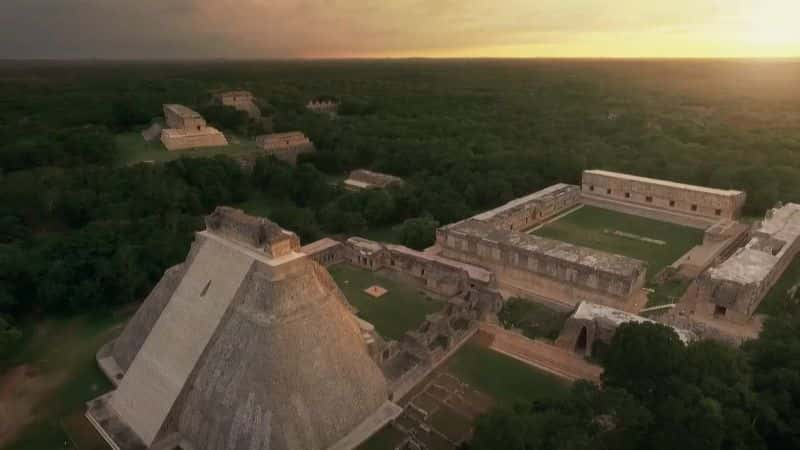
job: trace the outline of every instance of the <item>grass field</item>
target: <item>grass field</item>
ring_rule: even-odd
[[[424,321],[426,315],[436,312],[443,307],[444,302],[429,297],[424,293],[406,283],[402,283],[386,276],[343,264],[329,268],[331,274],[352,306],[357,308],[360,317],[374,325],[381,336],[388,339],[400,339],[406,331],[415,328]],[[365,294],[363,290],[373,285],[378,285],[387,289],[388,293],[377,299]]]
[[[6,377],[5,387],[11,399],[0,398],[0,402],[11,401],[9,411],[12,427],[19,431],[3,449],[12,450],[73,449],[73,440],[80,442],[80,450],[106,449],[106,444],[98,435],[90,430],[90,426],[83,416],[85,402],[111,389],[110,384],[96,365],[95,354],[99,348],[118,332],[128,315],[110,313],[102,317],[79,316],[67,319],[48,319],[38,321],[35,326],[27,326],[25,340],[15,357],[3,364],[1,377]],[[13,377],[14,372],[22,375]]]
[[[678,225],[621,213],[591,206],[585,206],[562,218],[534,231],[533,234],[642,260],[648,264],[648,276],[652,278],[665,267],[671,264],[694,246],[702,243],[703,231]],[[664,246],[632,237],[612,234],[616,231],[645,238],[665,241]]]
[[[566,312],[558,312],[537,303],[518,298],[511,298],[504,303],[502,310],[498,313],[498,317],[502,325],[506,328],[519,328],[525,336],[531,339],[542,338],[551,340],[555,340],[560,332],[569,314]]]
[[[545,398],[560,398],[566,395],[569,388],[568,384],[550,375],[535,369],[514,359],[496,352],[472,340],[463,346],[451,359],[446,362],[445,369],[474,388],[492,397],[498,407],[508,408],[519,402],[525,402]]]
[[[236,143],[231,143],[227,146],[215,147],[209,147],[176,151],[167,151],[159,141],[146,142],[140,133],[133,132],[120,134],[115,137],[115,142],[119,153],[118,162],[119,166],[130,165],[146,161],[163,162],[185,157],[208,157],[222,154],[232,156],[247,154],[262,151],[253,141],[236,137]]]

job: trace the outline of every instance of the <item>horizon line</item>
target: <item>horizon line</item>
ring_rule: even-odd
[[[596,61],[672,61],[689,60],[758,61],[800,61],[800,55],[796,56],[523,56],[505,56],[501,57],[485,56],[466,57],[462,56],[390,56],[316,57],[152,57],[142,58],[132,57],[128,58],[106,57],[6,57],[0,56],[0,62],[268,62],[272,61],[279,62],[349,61],[401,61],[424,60],[479,61],[483,60],[490,61],[516,60],[520,61],[531,60]]]

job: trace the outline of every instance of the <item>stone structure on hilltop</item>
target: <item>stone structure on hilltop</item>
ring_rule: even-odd
[[[166,104],[164,108],[166,127],[161,130],[161,141],[168,151],[194,148],[216,146],[224,146],[228,144],[224,134],[215,128],[207,126],[206,122],[200,114],[182,105]]]
[[[609,344],[619,326],[625,323],[659,323],[650,319],[602,305],[585,302],[581,302],[565,323],[555,343],[558,346],[585,356],[591,356],[595,343],[599,341]],[[676,333],[683,343],[688,343],[698,338],[694,333],[679,328],[671,327]]]
[[[578,186],[558,184],[516,200],[495,209],[438,229],[436,239],[441,256],[488,268],[493,272],[499,287],[507,294],[533,298],[565,307],[575,306],[581,299],[627,309],[635,294],[640,292],[646,278],[646,264],[642,261],[532,235],[524,232],[578,205],[580,198]]]
[[[689,288],[686,298],[694,314],[726,319],[734,322],[743,323],[748,321],[766,295],[800,251],[800,204],[789,203],[769,211],[763,221],[754,229],[747,244],[720,264],[705,271]]]
[[[101,367],[117,387],[112,392],[90,402],[87,417],[113,447],[121,449],[272,450],[287,449],[347,449],[355,447],[402,411],[390,401],[387,381],[364,339],[362,327],[347,307],[346,301],[326,270],[300,251],[298,237],[265,219],[250,217],[236,209],[220,207],[206,219],[206,229],[198,233],[185,262],[168,270],[117,339],[105,346],[97,356]]]
[[[628,205],[636,207],[631,213],[642,215],[643,210],[650,210],[655,219],[667,220],[671,218],[680,223],[703,228],[721,220],[734,220],[738,218],[746,200],[746,194],[741,191],[716,189],[601,170],[585,170],[582,177],[582,195],[588,199],[609,202],[623,206]]]
[[[403,179],[392,175],[376,172],[364,169],[350,171],[349,177],[344,182],[345,189],[356,190],[380,188],[385,188],[392,185],[400,185],[404,184]]]
[[[330,100],[311,100],[306,104],[306,108],[311,111],[317,113],[321,113],[334,114],[337,112],[339,104],[338,102]]]
[[[248,91],[239,91],[229,91],[217,93],[213,96],[215,101],[222,105],[232,107],[238,110],[246,112],[253,120],[261,118],[261,112],[256,104],[254,95]]]
[[[265,150],[265,154],[274,156],[278,159],[286,162],[292,165],[296,165],[298,156],[302,154],[315,152],[314,144],[302,132],[296,131],[291,132],[279,133],[258,136],[255,143],[260,147]]]

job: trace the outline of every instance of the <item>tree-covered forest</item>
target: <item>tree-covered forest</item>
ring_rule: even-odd
[[[432,243],[433,229],[556,182],[576,183],[584,168],[602,168],[716,187],[744,189],[748,192],[747,214],[757,216],[779,201],[800,201],[800,63],[789,61],[463,61],[408,60],[402,61],[217,62],[199,63],[48,62],[0,64],[0,357],[13,352],[22,338],[18,323],[25,318],[104,310],[143,299],[166,268],[181,261],[203,217],[217,205],[261,202],[271,218],[308,241],[324,235],[392,232],[392,239],[419,249]],[[537,405],[488,419],[542,433],[590,421],[586,408],[619,408],[631,416],[614,415],[575,438],[575,446],[549,446],[537,440],[506,442],[509,448],[577,448],[602,434],[606,448],[622,448],[616,438],[623,435],[630,448],[798,448],[800,368],[789,366],[762,340],[741,352],[714,347],[676,351],[675,362],[677,394],[641,393],[612,378],[603,392],[579,385],[569,406]],[[314,141],[319,152],[303,156],[297,168],[262,157],[249,172],[225,155],[129,165],[117,136],[142,130],[161,113],[161,103],[182,103],[204,113],[212,125],[247,138],[261,132],[301,130]],[[263,113],[271,118],[269,126],[248,122],[245,115],[208,104],[213,91],[244,88],[257,95]],[[383,191],[347,192],[335,185],[349,170],[366,167],[406,178],[406,185]],[[770,340],[799,361],[797,313],[768,325]],[[336,118],[309,113],[303,106],[312,98],[334,98],[342,102]],[[655,445],[649,430],[673,416],[662,446]],[[708,433],[702,442],[676,442],[691,426]],[[476,448],[490,448],[494,438],[480,428]],[[698,416],[676,416],[685,405],[704,405]],[[703,369],[693,368],[694,352],[704,352]],[[736,404],[735,418],[719,412],[728,404]],[[717,430],[736,431],[736,438],[720,439]]]

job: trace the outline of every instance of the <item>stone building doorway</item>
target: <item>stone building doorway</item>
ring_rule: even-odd
[[[585,354],[587,346],[587,328],[584,326],[582,327],[575,345],[575,352],[581,354]]]

